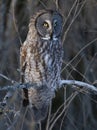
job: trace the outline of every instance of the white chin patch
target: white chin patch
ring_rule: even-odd
[[[52,38],[48,37],[43,37],[40,39],[46,40],[50,40]],[[54,36],[52,40],[57,41],[59,39],[55,37]]]
[[[50,40],[50,37],[43,37],[40,39],[46,40]]]

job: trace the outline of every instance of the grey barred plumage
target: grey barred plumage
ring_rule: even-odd
[[[61,40],[62,28],[62,17],[59,12],[55,11],[47,10],[49,11],[39,11],[30,21],[28,34],[26,39],[21,48],[20,53],[20,63],[22,74],[21,79],[23,83],[27,83],[28,82],[34,84],[36,84],[36,87],[33,87],[27,90],[28,89],[25,89],[23,90],[24,94],[24,98],[23,105],[25,106],[29,105],[33,109],[34,117],[36,120],[40,120],[45,118],[47,112],[47,108],[48,108],[50,102],[54,96],[55,91],[57,88],[59,84],[61,70],[62,62],[62,58],[63,52]],[[37,113],[38,117],[35,117],[35,112]]]

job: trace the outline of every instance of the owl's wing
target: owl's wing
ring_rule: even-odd
[[[25,81],[25,76],[26,62],[27,51],[27,47],[24,43],[23,45],[20,49],[20,62],[21,76],[21,82],[24,83]],[[28,95],[28,91],[25,87],[23,90],[24,93],[23,106],[27,106],[29,103]]]
[[[21,77],[20,75],[21,79],[21,82],[24,83],[24,80],[25,76],[24,76],[26,64],[26,58],[27,52],[27,48],[24,44],[20,49],[20,65]]]

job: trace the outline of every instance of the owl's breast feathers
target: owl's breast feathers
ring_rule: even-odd
[[[39,42],[35,43],[33,42],[30,44],[26,42],[25,42],[21,48],[21,54],[20,63],[22,74],[22,82],[30,82],[37,83],[39,85],[45,84],[46,85],[49,87],[56,87],[57,80],[59,80],[60,76],[61,67],[62,63],[62,49],[60,41],[57,41],[56,43],[48,41],[44,41],[46,42]]]

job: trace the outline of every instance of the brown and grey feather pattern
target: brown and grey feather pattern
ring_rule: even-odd
[[[33,109],[34,117],[36,120],[40,120],[45,118],[49,104],[53,97],[54,97],[54,93],[57,88],[59,84],[61,70],[62,60],[62,53],[63,55],[61,39],[62,25],[62,17],[58,12],[54,11],[41,11],[37,13],[34,18],[31,18],[29,26],[29,31],[26,40],[23,44],[20,51],[20,63],[22,74],[21,79],[23,84],[24,83],[28,83],[32,84],[32,87],[27,90],[28,89],[24,89],[24,98],[23,105],[26,106],[28,105]],[[35,84],[34,86],[33,88],[33,84]],[[37,115],[37,117],[34,116]]]

